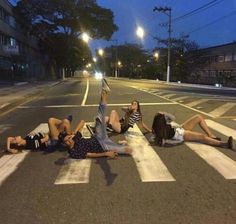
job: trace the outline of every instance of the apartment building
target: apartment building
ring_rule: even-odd
[[[218,83],[224,86],[235,87],[236,87],[236,43],[234,40],[234,42],[217,46],[201,49],[201,56],[203,60],[202,60],[204,63],[196,68],[194,70],[191,75],[191,79],[195,81],[195,82],[207,84],[214,84]]]
[[[17,81],[42,79],[45,75],[45,69],[43,64],[45,60],[40,53],[37,44],[37,39],[28,33],[23,21],[14,14],[13,10],[13,6],[6,0],[0,0],[0,81]]]

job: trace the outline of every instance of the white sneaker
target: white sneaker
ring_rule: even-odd
[[[107,92],[111,92],[111,90],[108,84],[108,83],[104,77],[102,80],[102,89],[106,91]]]

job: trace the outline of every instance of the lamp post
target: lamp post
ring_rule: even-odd
[[[168,54],[167,71],[167,80],[165,81],[169,82],[170,80],[170,59],[171,43],[171,8],[169,7],[156,7],[152,10],[155,11],[157,11],[162,12],[169,17],[168,28]]]

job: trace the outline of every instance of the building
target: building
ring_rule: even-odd
[[[33,36],[29,35],[27,31],[26,27],[22,19],[16,16],[13,11],[13,6],[6,0],[0,0],[0,81],[17,81],[42,79],[45,75],[45,69],[43,65],[43,61],[45,60],[40,53],[39,49],[37,45],[37,39]]]
[[[200,54],[204,63],[201,64],[201,66],[197,66],[192,73],[191,76],[192,81],[199,83],[210,84],[222,84],[223,86],[236,87],[236,42],[234,42],[217,46],[206,48],[200,50]]]

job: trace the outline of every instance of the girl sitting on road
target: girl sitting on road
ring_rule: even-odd
[[[175,118],[173,115],[163,112],[158,112],[153,119],[152,130],[155,138],[155,142],[160,146],[164,146],[173,145],[186,141],[193,142],[198,142],[213,146],[223,147],[226,148],[233,149],[233,140],[232,136],[229,137],[227,142],[221,141],[221,139],[213,134],[208,127],[204,119],[201,115],[196,115],[192,117],[179,126],[174,127],[171,123]],[[204,134],[197,132],[191,130],[197,125],[199,125],[201,129],[206,133]]]
[[[148,132],[152,132],[152,130],[148,128],[146,124],[143,122],[142,115],[139,102],[137,100],[133,100],[130,106],[121,108],[125,113],[123,117],[121,118],[120,118],[118,113],[114,110],[112,110],[109,117],[106,117],[106,121],[107,125],[109,131],[113,131],[119,133],[125,133],[131,126],[132,128],[135,123],[140,123],[143,128]]]

